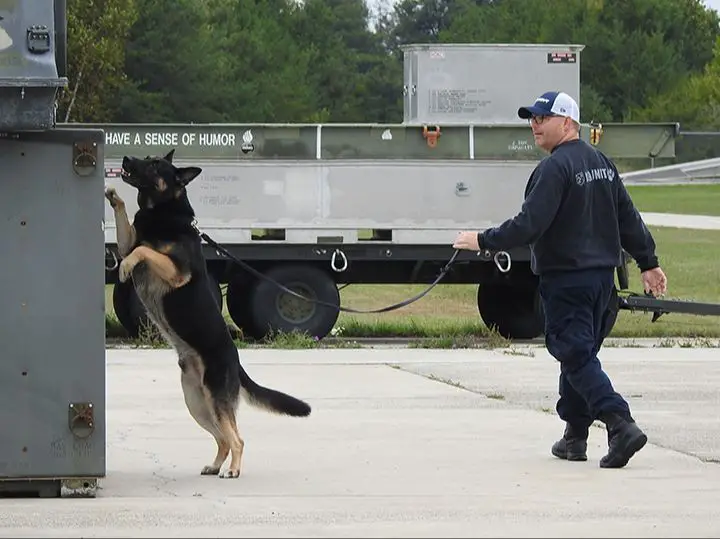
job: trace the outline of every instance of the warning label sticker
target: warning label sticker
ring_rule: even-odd
[[[577,57],[576,53],[568,52],[552,52],[547,54],[547,64],[572,63],[577,63]]]

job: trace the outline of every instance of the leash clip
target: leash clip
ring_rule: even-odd
[[[345,271],[348,266],[348,261],[346,256],[341,249],[336,249],[332,255],[330,264],[333,271],[340,273]],[[342,267],[338,267],[337,264],[336,259],[339,255],[342,260]]]
[[[493,259],[498,269],[502,273],[508,273],[511,268],[511,258],[509,253],[505,251],[497,251],[494,256]],[[501,260],[504,256],[506,263],[504,266]]]
[[[508,273],[510,270],[512,265],[511,258],[510,254],[506,251],[498,251],[493,255],[491,251],[485,248],[482,252],[483,257],[487,259],[493,258],[492,259],[496,266],[498,270],[502,273]]]
[[[107,248],[105,249],[106,255],[106,262],[108,253],[112,258],[113,262],[113,266],[109,266],[108,267],[107,262],[105,266],[106,271],[112,271],[116,270],[119,266],[119,261],[117,257],[114,252],[111,249]]]

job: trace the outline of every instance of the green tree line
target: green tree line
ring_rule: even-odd
[[[402,122],[403,70],[401,45],[412,43],[574,43],[586,46],[581,54],[581,111],[583,121],[679,121],[684,129],[717,129],[720,123],[720,18],[699,0],[400,0],[372,14],[363,0],[68,0],[68,87],[60,96],[59,121],[82,122]]]

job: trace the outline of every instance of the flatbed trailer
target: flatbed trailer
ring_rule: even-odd
[[[534,146],[529,128],[521,125],[420,126],[365,124],[296,125],[276,124],[244,125],[93,125],[105,131],[105,177],[126,201],[131,215],[136,209],[135,192],[121,181],[119,172],[123,155],[162,155],[174,147],[177,166],[199,165],[203,172],[187,189],[197,215],[198,227],[230,253],[268,277],[311,299],[339,306],[338,286],[350,284],[431,284],[453,254],[452,242],[460,229],[480,230],[498,224],[519,211],[528,177],[543,155]],[[247,271],[229,257],[206,243],[204,251],[218,301],[226,306],[232,321],[248,336],[260,340],[272,332],[300,330],[322,339],[331,332],[340,310],[299,300]],[[527,247],[511,251],[511,271],[501,272],[489,254],[461,252],[441,284],[478,284],[477,307],[483,322],[508,338],[530,339],[543,333],[544,321]],[[597,138],[598,126],[584,125],[581,135],[614,157],[673,156],[677,124],[606,124]],[[118,284],[115,268],[106,272],[106,283],[113,285],[113,304],[118,319],[130,335],[137,335],[147,318],[131,286]],[[106,266],[112,268],[117,258],[113,213],[105,207]],[[228,285],[224,297],[220,285]]]

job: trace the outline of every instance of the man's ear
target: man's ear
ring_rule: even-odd
[[[176,169],[178,181],[183,187],[187,185],[202,172],[202,169],[198,167],[185,167]]]
[[[163,159],[171,163],[174,156],[175,149],[172,149]]]

